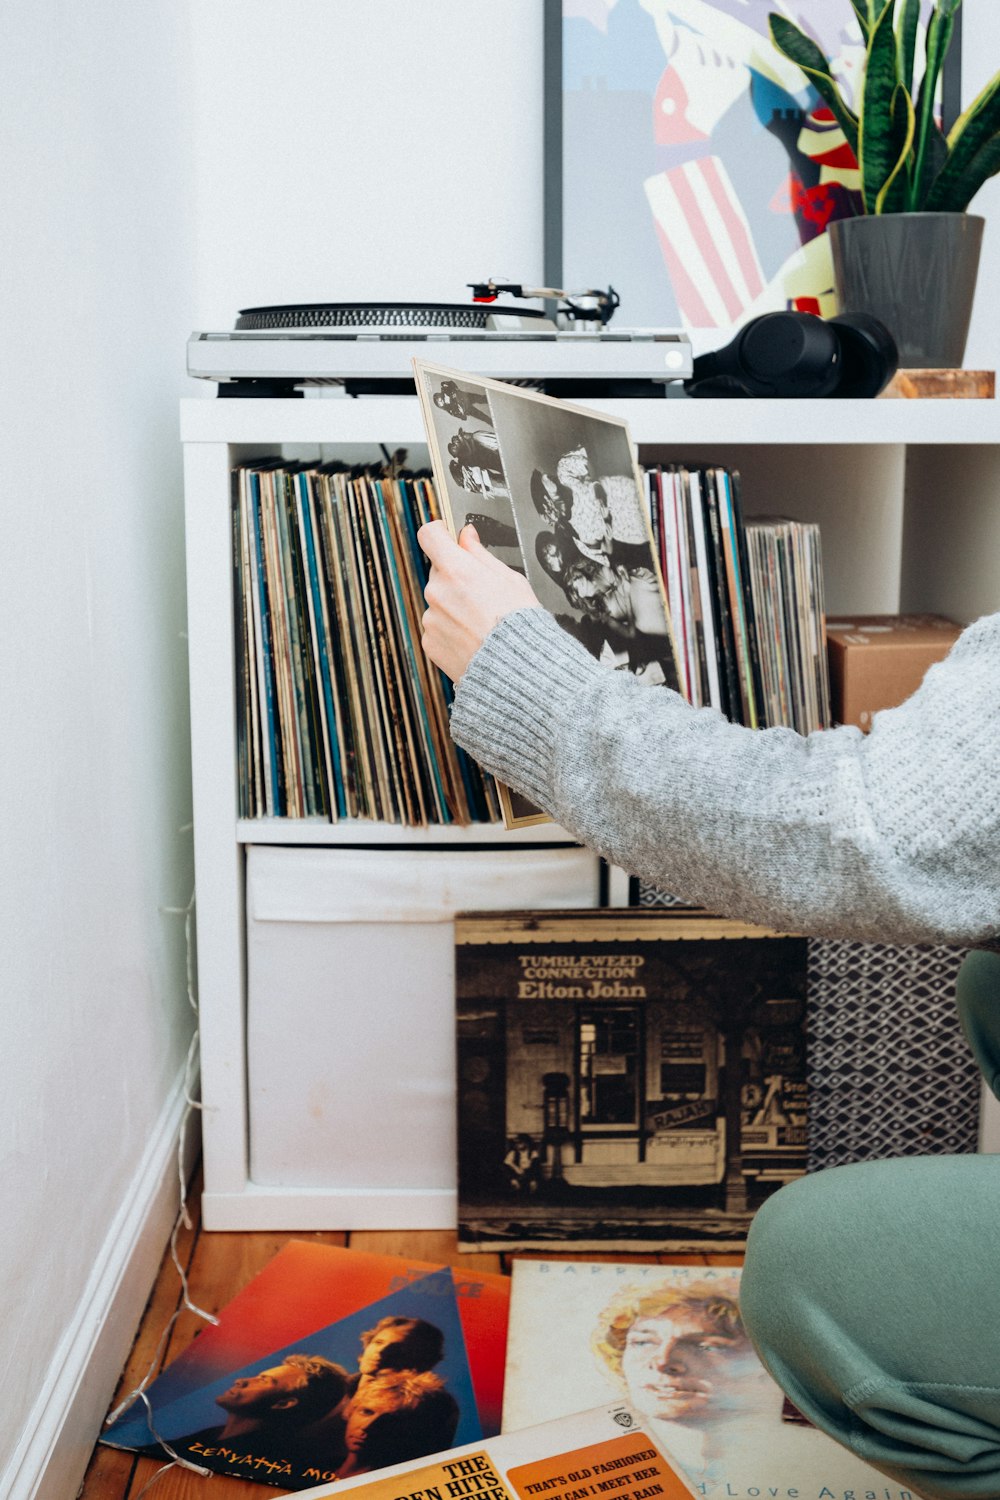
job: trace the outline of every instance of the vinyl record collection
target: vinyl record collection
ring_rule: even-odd
[[[419,642],[426,566],[415,536],[420,524],[439,515],[431,481],[418,477],[385,477],[335,464],[307,468],[274,459],[235,470],[234,539],[240,816],[370,820],[411,826],[500,821],[495,785],[452,743],[448,731],[449,685],[423,654]]]
[[[777,518],[743,519],[739,473],[718,467],[691,468],[675,465],[646,471],[647,496],[672,620],[682,688],[694,706],[710,706],[750,728],[788,726],[803,734],[829,726],[830,716],[820,538],[818,526]]]
[[[499,822],[501,815],[495,784],[452,742],[447,728],[451,686],[421,652],[420,629],[427,564],[415,536],[420,524],[441,514],[432,482],[426,475],[388,475],[335,463],[311,467],[275,458],[235,469],[233,520],[240,816],[357,819],[411,826]],[[743,520],[738,473],[721,468],[677,466],[645,471],[646,496],[671,616],[682,690],[695,706],[711,706],[748,727],[786,725],[804,734],[830,723],[819,528],[786,520]]]
[[[803,735],[832,725],[820,532],[818,526],[777,518],[748,518],[746,528],[751,594],[761,673],[762,721],[766,727],[790,726]]]

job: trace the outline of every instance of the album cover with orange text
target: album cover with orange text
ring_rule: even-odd
[[[306,1491],[311,1500],[353,1489],[364,1500],[655,1500],[687,1500],[694,1492],[678,1470],[657,1447],[637,1412],[626,1402],[620,1401],[439,1454],[430,1462],[400,1464],[369,1479],[347,1479]]]

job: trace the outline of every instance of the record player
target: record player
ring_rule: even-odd
[[[192,377],[218,382],[218,395],[260,397],[322,394],[322,386],[351,395],[413,393],[412,357],[432,358],[473,375],[525,383],[559,396],[663,396],[668,385],[692,375],[691,345],[683,332],[664,329],[610,329],[608,324],[619,299],[613,290],[570,294],[557,289],[488,282],[472,284],[474,299],[470,304],[381,302],[296,304],[243,309],[231,332],[194,332],[188,341],[187,370]],[[518,298],[543,298],[551,303],[548,311],[495,300],[501,293]]]

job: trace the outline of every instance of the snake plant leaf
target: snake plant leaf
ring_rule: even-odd
[[[893,25],[895,0],[887,0],[872,29],[867,50],[862,106],[859,121],[858,159],[861,172],[863,198],[866,212],[875,214],[878,197],[897,164],[898,159],[893,141],[891,125],[893,100],[898,83],[897,69],[898,63],[896,41]]]
[[[912,98],[913,92],[913,78],[917,36],[921,6],[921,0],[903,0],[897,30],[898,68],[900,80]]]
[[[799,67],[831,109],[840,125],[851,148],[858,155],[858,118],[846,104],[831,73],[829,61],[815,42],[785,17],[773,13],[768,16],[770,34],[773,43],[781,52]]]
[[[1000,171],[1000,130],[983,143],[962,172],[955,174],[952,161],[933,181],[927,198],[926,207],[928,211],[964,212],[971,200],[989,177]]]
[[[910,209],[917,209],[925,198],[931,176],[931,165],[928,160],[928,153],[933,135],[934,107],[940,73],[950,45],[954,24],[953,16],[959,2],[952,4],[950,0],[941,0],[932,15],[927,29],[925,66],[916,106],[917,118],[916,125],[913,169],[911,174]]]
[[[915,110],[908,90],[900,83],[893,92],[890,113],[890,134],[893,150],[896,154],[896,161],[875,200],[874,210],[876,214],[899,212],[905,208],[908,184],[907,165],[913,141],[915,124]]]
[[[945,172],[956,179],[962,176],[980,150],[1000,129],[1000,72],[984,88],[957,120],[947,138],[950,155],[948,163],[939,175],[943,176]]]
[[[927,198],[931,185],[948,162],[949,150],[946,139],[936,120],[932,118],[924,142],[924,153],[919,190],[915,178],[915,167],[911,164],[909,193],[907,206],[912,211],[925,211]],[[915,144],[919,127],[919,112],[917,112],[917,121],[914,137]]]
[[[867,45],[872,19],[868,0],[851,0],[862,34]]]

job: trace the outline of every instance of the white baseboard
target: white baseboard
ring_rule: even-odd
[[[0,1494],[7,1500],[70,1500],[76,1496],[158,1270],[179,1206],[177,1138],[186,1105],[183,1066],[174,1082],[129,1189],[113,1221],[72,1320],[50,1364],[49,1371],[15,1452],[0,1478]],[[185,1177],[189,1176],[198,1145],[198,1120],[193,1118],[187,1131]]]

